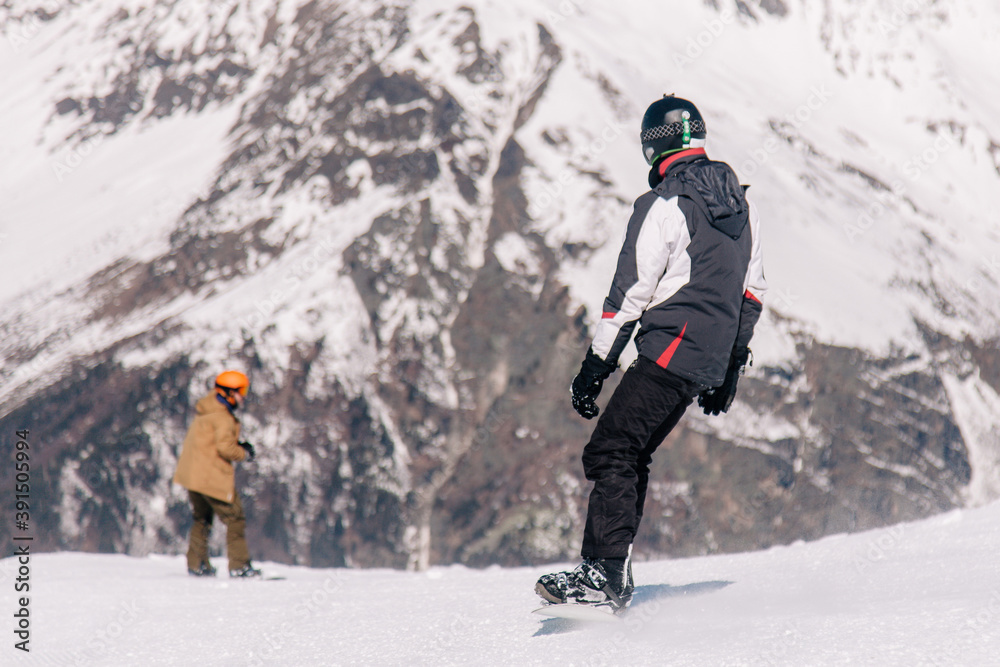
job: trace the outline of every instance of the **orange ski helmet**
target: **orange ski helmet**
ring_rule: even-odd
[[[247,376],[241,372],[233,370],[227,370],[217,376],[215,384],[216,388],[221,394],[225,391],[238,391],[242,396],[246,397],[249,386],[249,380]]]

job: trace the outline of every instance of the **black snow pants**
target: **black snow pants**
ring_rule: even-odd
[[[694,397],[705,388],[662,368],[650,359],[639,356],[635,363],[627,370],[597,424],[589,442],[584,449],[583,462],[586,478],[595,484],[590,496],[582,550],[583,558],[618,558],[627,556],[641,520],[648,482],[649,468],[653,453],[677,424]]]

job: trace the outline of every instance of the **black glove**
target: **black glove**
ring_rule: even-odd
[[[752,367],[752,354],[749,348],[743,347],[732,350],[726,374],[722,385],[707,390],[699,394],[698,403],[706,415],[717,415],[728,412],[735,397],[739,377],[744,374],[745,368],[748,362]]]
[[[599,414],[600,410],[595,403],[595,399],[599,396],[605,379],[611,375],[616,366],[601,359],[590,348],[583,362],[580,371],[571,384],[572,403],[574,410],[586,419],[591,419]]]
[[[246,462],[253,462],[255,457],[255,450],[252,444],[245,441],[241,441],[237,443],[240,447],[244,449],[247,454]]]

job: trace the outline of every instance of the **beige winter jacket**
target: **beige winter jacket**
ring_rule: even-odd
[[[174,478],[175,482],[189,490],[201,493],[228,503],[233,501],[235,490],[235,480],[233,462],[245,460],[246,452],[237,444],[240,430],[239,422],[219,400],[214,392],[199,400],[196,405],[196,415],[185,437]]]

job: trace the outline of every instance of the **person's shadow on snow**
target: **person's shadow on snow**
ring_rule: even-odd
[[[635,588],[632,601],[627,612],[619,617],[623,622],[627,622],[630,615],[635,615],[638,608],[640,614],[655,611],[655,607],[662,601],[668,598],[699,595],[713,592],[728,586],[735,582],[727,581],[708,581],[676,586],[665,584],[642,585]],[[566,633],[586,627],[592,627],[596,624],[605,625],[606,621],[597,621],[591,622],[571,619],[555,618],[548,618],[541,621],[542,625],[533,636],[542,636]]]
[[[635,588],[631,605],[628,613],[636,608],[664,598],[699,595],[716,591],[735,583],[730,581],[707,581],[678,586],[673,586],[665,584],[642,585]]]

